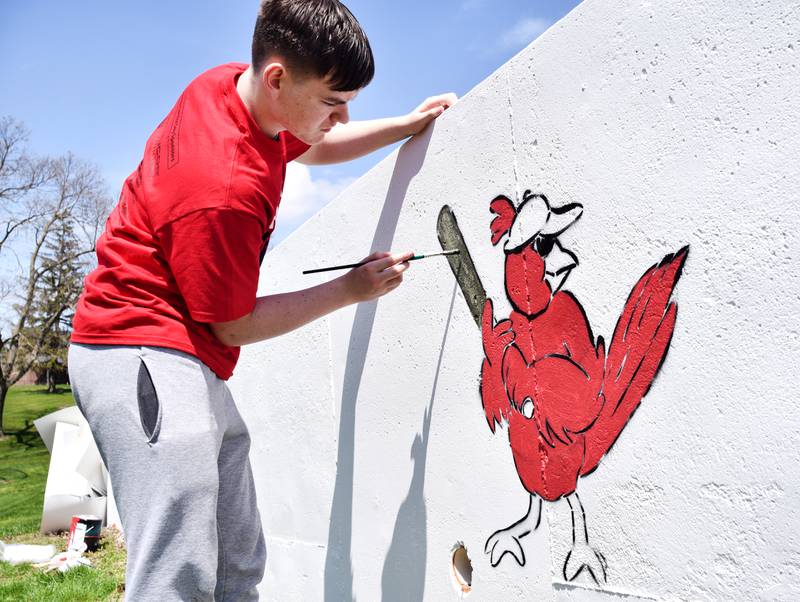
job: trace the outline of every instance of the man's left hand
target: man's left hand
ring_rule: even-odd
[[[407,124],[408,128],[407,135],[415,135],[422,131],[429,123],[438,117],[448,108],[454,104],[458,99],[454,93],[448,93],[427,98],[419,106],[406,116]]]

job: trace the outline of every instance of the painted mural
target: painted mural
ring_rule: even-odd
[[[522,539],[539,527],[543,503],[565,499],[572,517],[572,546],[563,563],[563,579],[572,581],[585,571],[598,584],[606,581],[608,564],[604,555],[590,543],[585,511],[576,490],[579,478],[592,473],[619,437],[649,389],[667,354],[676,319],[678,305],[670,300],[688,254],[688,246],[668,255],[644,272],[629,294],[607,350],[602,336],[595,339],[581,302],[563,287],[571,271],[579,264],[576,256],[561,245],[558,237],[580,218],[584,208],[577,202],[552,208],[546,196],[525,191],[519,207],[502,194],[491,201],[491,242],[496,245],[505,238],[505,291],[513,309],[507,318],[496,320],[492,300],[485,295],[466,249],[450,263],[482,332],[484,358],[482,363],[480,394],[489,427],[494,432],[498,424],[507,426],[513,459],[522,484],[530,497],[526,514],[509,526],[496,531],[486,540],[485,549],[494,567],[509,556],[524,566],[527,560]],[[439,235],[443,245],[466,247],[451,210],[445,206],[440,214]]]

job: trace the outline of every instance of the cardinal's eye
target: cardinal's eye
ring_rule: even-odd
[[[533,417],[534,411],[534,403],[530,397],[526,397],[522,404],[521,408],[521,412],[525,418],[529,419]]]
[[[535,240],[534,244],[534,248],[542,257],[546,257],[551,251],[553,247],[555,242],[555,238],[551,237],[540,237]]]

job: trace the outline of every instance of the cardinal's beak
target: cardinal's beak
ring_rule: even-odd
[[[556,239],[551,250],[544,259],[545,267],[545,278],[554,294],[560,289],[571,270],[578,265],[577,257],[571,252],[564,249]]]

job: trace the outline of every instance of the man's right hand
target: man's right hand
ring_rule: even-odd
[[[408,260],[414,256],[413,252],[393,254],[389,252],[375,252],[362,260],[368,263],[353,269],[341,278],[351,302],[363,302],[379,297],[395,289],[402,283],[403,273],[409,266]]]
[[[402,282],[402,274],[408,267],[408,261],[414,254],[410,252],[397,254],[377,252],[364,259],[368,262],[333,280],[302,290],[259,297],[252,312],[236,320],[222,323],[210,323],[209,327],[221,343],[234,347],[263,340],[289,332],[311,321],[352,303],[370,300],[385,294],[394,289]]]

